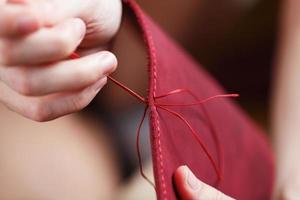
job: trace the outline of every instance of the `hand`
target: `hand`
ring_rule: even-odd
[[[221,192],[210,186],[202,182],[198,179],[195,176],[190,170],[187,166],[181,166],[176,170],[175,175],[175,184],[181,198],[185,200],[233,200],[232,198],[227,196]]]
[[[275,200],[293,200],[300,199],[300,182],[298,176],[299,172],[297,170],[294,174],[293,172],[295,171],[289,170],[291,171],[286,171],[285,175],[286,175],[282,181],[277,180],[274,191],[273,198]]]
[[[121,17],[121,4],[120,0],[46,0],[0,0],[0,101],[9,108],[28,118],[38,121],[47,121],[82,109],[89,103],[106,83],[106,77],[116,69],[117,61],[114,55],[106,51],[102,51],[118,30]],[[69,55],[76,50],[86,57],[74,60],[68,60]]]

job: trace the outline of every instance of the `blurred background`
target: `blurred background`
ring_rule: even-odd
[[[18,180],[9,182],[0,180],[0,195],[4,193],[2,188],[11,188],[10,192],[14,195],[18,185],[26,193],[33,184],[44,195],[48,193],[55,194],[61,190],[70,191],[75,194],[74,189],[70,189],[73,184],[79,188],[85,188],[91,195],[91,190],[108,195],[114,194],[119,183],[119,178],[126,181],[134,175],[137,180],[130,181],[130,185],[125,187],[120,199],[133,199],[140,199],[137,194],[145,195],[144,190],[136,186],[135,182],[140,186],[146,185],[151,194],[155,196],[152,188],[142,179],[136,170],[137,165],[135,145],[135,132],[143,107],[130,96],[110,83],[104,90],[94,103],[80,115],[75,114],[49,123],[39,124],[24,119],[19,116],[0,107],[0,133],[0,140],[4,144],[0,144],[0,158],[5,160],[0,162],[0,175],[7,175],[1,180]],[[272,81],[273,67],[277,41],[280,7],[280,0],[151,0],[137,0],[143,9],[172,37],[180,44],[220,82],[228,92],[239,93],[238,103],[259,123],[268,130],[269,101]],[[139,33],[133,31],[121,38],[116,38],[116,43],[122,41],[120,46],[126,47],[116,51],[120,64],[115,76],[119,80],[142,95],[146,95],[147,75],[147,68],[141,73],[141,66],[147,66],[145,52],[139,52],[142,42],[130,40],[133,38],[141,39]],[[150,154],[148,128],[146,123],[142,132],[143,160],[150,159]],[[128,53],[135,55],[135,59],[126,59]],[[78,166],[73,169],[68,166]],[[46,180],[41,185],[40,180]],[[47,184],[52,186],[57,185],[54,189]],[[84,180],[89,180],[87,185]],[[151,166],[149,162],[145,166]],[[109,199],[107,196],[101,199]],[[147,171],[151,172],[150,167]]]
[[[237,100],[244,109],[269,133],[269,99],[271,91],[273,64],[276,48],[279,22],[280,0],[216,0],[168,0],[158,1],[136,0],[140,5],[157,23],[207,70],[212,74],[229,93],[239,93],[240,97]],[[97,98],[103,103],[90,106],[90,111],[97,115],[111,129],[114,134],[110,135],[116,143],[124,177],[130,177],[137,166],[135,147],[135,136],[136,126],[139,122],[143,108],[141,104],[114,84],[108,84]],[[119,60],[118,70],[114,74],[115,78],[143,96],[147,96],[147,84],[148,80],[146,52],[141,35],[133,21],[125,17],[131,14],[125,10],[123,24],[113,46],[120,46],[120,49],[113,49]],[[150,159],[149,129],[145,122],[141,140],[143,148],[142,155],[145,160]],[[129,55],[134,55],[134,59],[128,59]],[[136,31],[125,32],[131,28]]]
[[[241,95],[238,101],[263,127],[268,128],[268,113],[273,59],[276,46],[276,40],[278,27],[280,0],[201,0],[174,0],[154,1],[140,0],[138,1],[147,12],[177,41],[196,59],[229,91],[238,93]]]

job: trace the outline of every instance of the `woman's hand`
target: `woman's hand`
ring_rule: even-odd
[[[120,24],[122,7],[121,0],[63,0],[65,1],[57,0],[0,0],[0,25],[1,23],[0,31],[0,35],[11,36],[22,35],[30,33],[37,30],[41,27],[50,26],[54,26],[70,18],[79,18],[84,21],[87,27],[87,31],[82,44],[80,45],[83,47],[98,47],[102,45],[106,45],[109,40],[114,36],[118,29]]]
[[[276,200],[293,200],[300,199],[300,190],[299,192],[300,186],[300,173],[298,167],[300,165],[293,165],[292,163],[288,163],[287,167],[284,171],[280,171],[282,166],[283,165],[278,166],[277,169],[277,180],[275,186],[273,199]]]
[[[118,30],[121,17],[121,0],[63,0],[0,0],[0,99],[6,106],[24,116],[37,121],[47,121],[82,109],[89,103],[106,83],[106,77],[116,69],[117,61],[114,55],[106,51],[102,51]],[[76,50],[86,57],[74,60],[68,60],[69,55]]]
[[[187,166],[181,166],[176,170],[175,175],[175,184],[181,198],[185,200],[233,200],[232,198],[227,196],[221,192],[210,186],[202,182],[198,179],[195,176],[190,170]]]

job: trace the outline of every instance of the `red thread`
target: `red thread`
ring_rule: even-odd
[[[143,97],[138,94],[129,88],[125,86],[121,83],[112,77],[110,76],[108,76],[109,81],[110,80],[124,90],[133,96],[134,96],[140,101],[145,104],[148,104],[148,101]]]
[[[162,106],[183,106],[181,107],[188,106],[193,106],[198,105],[202,106],[201,108],[206,118],[207,122],[208,125],[212,134],[213,138],[214,139],[218,154],[219,165],[218,176],[218,180],[222,180],[223,176],[223,171],[224,165],[223,167],[224,159],[224,153],[218,136],[214,126],[205,108],[202,104],[203,104],[214,99],[221,98],[235,97],[239,97],[239,94],[233,94],[217,95],[210,97],[207,98],[203,100],[198,100],[198,98],[194,95],[192,91],[188,89],[177,89],[162,95],[154,97],[157,99],[163,98],[168,96],[177,94],[182,93],[186,93],[192,96],[196,101],[191,103],[177,104],[159,104]],[[214,169],[216,169],[216,165],[212,164],[214,165]]]
[[[142,118],[138,126],[138,128],[136,134],[136,146],[138,161],[139,165],[139,169],[142,177],[150,184],[155,188],[155,184],[146,176],[143,169],[141,153],[140,148],[140,134],[143,123],[145,119],[148,108],[149,108],[148,105],[146,105],[144,110]]]
[[[153,97],[156,96],[157,82],[157,64],[156,49],[152,35],[150,30],[146,21],[146,17],[142,10],[134,0],[127,0],[128,5],[133,11],[136,17],[138,23],[143,33],[144,40],[146,45],[148,49],[149,63],[150,76],[149,77],[149,95],[152,95],[148,98],[149,104],[153,105],[154,99]],[[152,115],[153,119],[153,127],[155,127],[155,131],[151,137],[152,137],[154,143],[152,144],[153,150],[153,154],[158,153],[158,158],[153,159],[153,165],[157,165],[158,169],[154,175],[158,178],[154,181],[156,181],[158,188],[155,188],[159,199],[167,200],[167,193],[165,176],[163,155],[161,142],[161,138],[160,123],[159,118],[156,107],[154,106],[151,106]],[[162,197],[160,198],[159,191],[161,185],[162,189]],[[158,147],[158,152],[157,150]]]
[[[219,168],[217,165],[211,154],[209,152],[206,146],[200,137],[190,123],[186,120],[184,116],[179,113],[167,107],[175,107],[173,106],[181,107],[201,105],[205,103],[214,99],[220,98],[237,97],[240,95],[236,94],[229,94],[215,95],[207,98],[203,100],[198,100],[196,96],[193,92],[188,89],[175,89],[175,90],[168,92],[165,94],[154,96],[154,100],[163,98],[174,95],[186,92],[192,96],[197,100],[189,103],[178,104],[174,103],[173,104],[169,103],[158,103],[154,101],[154,106],[163,110],[171,114],[181,120],[189,129],[191,133],[195,139],[207,156],[211,163],[218,178],[218,180],[222,180],[222,161],[220,161]],[[145,105],[145,109],[142,117],[137,129],[136,136],[136,143],[137,155],[139,164],[140,172],[143,178],[148,182],[155,187],[154,185],[145,174],[143,170],[141,154],[139,141],[140,137],[141,128],[145,119],[147,111],[149,107],[149,102],[143,97],[115,79],[108,75],[108,79],[134,97]],[[216,144],[219,151],[219,159],[223,160],[223,152],[220,145],[219,139],[214,130],[214,137]],[[75,59],[80,57],[78,54],[74,53],[69,58]],[[210,120],[208,120],[212,129],[213,127]],[[206,110],[204,114],[208,117]]]

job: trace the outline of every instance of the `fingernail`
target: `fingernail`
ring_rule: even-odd
[[[83,38],[85,34],[86,28],[84,23],[81,19],[77,19],[73,22],[75,23],[75,27],[76,31],[80,36],[80,38]]]
[[[197,178],[196,177],[188,167],[186,165],[185,170],[185,171],[187,179],[187,183],[189,187],[193,190],[197,190],[200,186],[200,184]]]
[[[98,93],[106,83],[107,82],[107,78],[106,77],[99,80],[94,84],[93,88],[96,93]]]
[[[31,33],[32,32],[37,30],[39,26],[38,22],[36,18],[32,16],[24,16],[20,17],[17,21],[17,27],[18,31],[22,33],[23,34]]]
[[[116,59],[113,54],[106,52],[102,54],[100,60],[101,58],[101,64],[103,67],[103,72],[105,75],[109,75],[110,74],[114,71],[115,71],[116,67]]]

